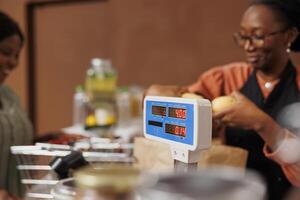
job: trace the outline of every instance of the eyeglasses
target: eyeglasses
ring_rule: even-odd
[[[272,32],[268,34],[261,36],[254,36],[256,35],[250,36],[245,36],[240,34],[242,33],[237,32],[233,34],[233,37],[235,42],[239,47],[244,48],[246,44],[247,40],[248,41],[254,46],[258,48],[260,48],[264,46],[266,38],[273,36],[280,33],[284,33],[286,30],[287,29],[283,29],[283,30]]]

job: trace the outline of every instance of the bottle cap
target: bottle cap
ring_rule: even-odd
[[[94,66],[100,66],[102,64],[103,60],[99,58],[95,58],[91,59],[91,65]]]

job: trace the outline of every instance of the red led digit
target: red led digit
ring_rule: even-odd
[[[186,135],[186,128],[185,127],[181,127],[181,136],[185,137]]]
[[[174,131],[176,135],[180,135],[180,128],[177,126],[175,126],[175,131]]]
[[[176,110],[177,112],[177,117],[180,118],[181,118],[182,114],[181,110]]]
[[[183,117],[185,120],[186,116],[186,110],[182,110],[183,112]]]
[[[179,116],[180,115],[179,110],[175,110],[176,117],[178,118]]]
[[[180,112],[179,118],[185,119],[186,117],[186,110],[180,109],[182,110],[178,110],[180,111],[179,114]]]
[[[176,117],[178,118],[186,119],[184,118],[186,118],[186,110],[184,109],[177,109],[176,111],[175,109]]]

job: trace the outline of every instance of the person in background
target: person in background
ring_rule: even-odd
[[[228,109],[214,114],[214,121],[220,123],[225,126],[224,137],[226,144],[243,148],[249,151],[247,163],[247,168],[257,171],[266,179],[269,200],[283,199],[291,186],[300,187],[300,138],[296,131],[300,127],[294,127],[277,120],[284,109],[289,105],[300,101],[300,67],[296,67],[290,59],[290,51],[300,51],[300,0],[258,0],[251,3],[243,15],[240,24],[240,30],[234,34],[235,43],[245,52],[247,62],[237,62],[213,68],[202,74],[196,82],[187,87],[154,85],[149,88],[145,95],[181,96],[182,92],[190,92],[198,94],[208,99],[212,100],[219,96],[230,95],[235,97],[236,103]]]
[[[15,145],[19,145],[32,144],[33,136],[33,131],[32,126],[26,115],[21,108],[19,100],[17,96],[8,86],[4,85],[6,79],[17,66],[20,52],[24,42],[24,37],[18,25],[14,20],[4,13],[0,11],[0,161],[0,200],[13,199],[17,199],[17,197],[22,195],[20,180],[16,166],[16,160],[10,152],[10,146]]]

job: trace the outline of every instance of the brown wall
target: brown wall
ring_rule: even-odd
[[[119,73],[119,85],[139,84],[146,87],[153,83],[186,85],[194,81],[200,73],[215,65],[242,60],[243,56],[241,51],[235,47],[231,37],[232,33],[238,29],[240,16],[249,1],[232,0],[222,1],[213,0],[209,1],[187,0],[183,1],[175,0],[110,0],[106,2],[78,3],[70,5],[56,5],[39,7],[36,11],[36,38],[37,88],[38,132],[43,132],[71,125],[72,107],[72,95],[75,86],[84,81],[85,72],[88,67],[90,58],[95,57],[110,58]],[[26,98],[26,90],[20,80],[26,80],[25,65],[19,73],[21,79],[12,81],[13,86],[18,90],[24,102]],[[20,10],[12,10],[12,2],[23,2],[18,0],[1,0],[10,6],[10,11],[22,21]],[[297,59],[300,64],[299,55]]]
[[[24,108],[27,109],[27,94],[26,81],[27,83],[26,71],[27,67],[26,66],[26,52],[24,47],[23,49],[20,56],[19,65],[17,69],[10,75],[7,81],[7,85],[8,83],[20,97],[21,102]],[[23,30],[25,30],[26,25],[25,20],[25,11],[24,6],[26,2],[26,0],[22,1],[18,0],[0,0],[0,8],[3,12],[4,11],[10,15],[18,22],[22,29]]]
[[[237,29],[240,15],[247,3],[242,1],[233,0],[221,6],[216,6],[220,1],[210,1],[203,6],[203,1],[189,0],[185,1],[163,0],[111,0],[107,2],[97,2],[80,4],[43,7],[37,10],[37,64],[38,70],[37,74],[38,80],[38,130],[42,132],[52,128],[64,127],[71,123],[71,105],[73,90],[76,84],[83,82],[86,69],[88,68],[90,58],[97,56],[111,59],[119,74],[119,85],[135,84],[147,86],[153,83],[168,84],[188,84],[194,81],[201,72],[214,65],[240,60],[241,56],[239,51],[234,45],[231,38],[231,33]],[[235,4],[235,9],[230,8]]]

